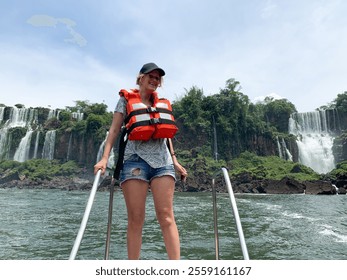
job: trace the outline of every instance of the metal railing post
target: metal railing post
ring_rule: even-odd
[[[104,259],[107,260],[109,259],[110,243],[111,232],[112,224],[112,220],[113,204],[114,191],[115,189],[113,180],[112,179],[110,190],[109,204],[108,217],[107,233],[106,237],[105,254]]]
[[[95,177],[94,181],[89,198],[87,204],[85,212],[82,220],[81,225],[74,244],[72,250],[70,254],[69,260],[74,260],[76,256],[83,237],[84,233],[89,217],[90,213],[94,200],[97,189],[97,188],[99,184],[101,173],[101,169],[99,169]]]
[[[218,221],[217,208],[216,193],[215,184],[215,180],[213,177],[212,182],[212,191],[213,209],[214,230],[215,248],[215,256],[216,260],[219,260],[219,244],[218,225]]]
[[[227,187],[232,207],[235,220],[238,233],[242,251],[244,258],[244,260],[249,260],[249,257],[247,248],[244,236],[240,219],[233,190],[231,184],[229,176],[227,169],[223,167],[222,170]]]

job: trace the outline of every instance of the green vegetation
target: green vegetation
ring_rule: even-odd
[[[300,181],[311,180],[316,180],[320,179],[320,175],[318,174],[310,168],[298,163],[293,162],[284,160],[276,156],[270,156],[264,157],[258,156],[252,153],[246,152],[241,154],[239,158],[232,160],[231,163],[230,175],[235,176],[244,172],[251,174],[253,178],[260,179],[271,179],[280,180],[285,177],[293,179]]]
[[[343,93],[338,95],[333,104],[339,111],[343,112],[347,112],[347,91],[346,91]]]
[[[35,181],[40,180],[50,180],[56,176],[66,176],[68,177],[79,173],[81,169],[78,166],[74,161],[69,161],[62,164],[55,160],[36,159],[32,159],[22,163],[16,161],[12,161],[6,160],[0,162],[0,174],[6,174],[7,176],[16,174],[20,177],[24,177]]]
[[[75,132],[79,135],[85,135],[88,137],[92,137],[96,143],[98,142],[102,142],[105,137],[106,132],[109,128],[112,121],[113,112],[107,112],[107,105],[102,103],[103,104],[93,103],[89,103],[89,101],[75,101],[76,106],[70,107],[68,105],[65,109],[60,111],[59,116],[59,122],[56,128],[61,131],[71,132]],[[83,120],[78,121],[72,118],[72,113],[75,113],[78,112],[85,114]],[[49,120],[50,122],[54,122],[55,118]]]
[[[183,165],[187,167],[189,174],[205,174],[210,177],[217,170],[223,167],[227,168],[231,177],[231,178],[236,177],[241,174],[248,173],[254,179],[269,179],[280,180],[284,178],[290,178],[298,181],[315,180],[321,179],[320,175],[318,174],[310,168],[298,163],[284,160],[276,156],[258,156],[253,153],[247,152],[243,152],[239,157],[227,162],[223,160],[216,161],[211,157],[207,157],[199,156],[193,159],[189,159],[180,153],[178,156]],[[344,172],[347,172],[347,164],[346,164]]]
[[[347,176],[347,160],[346,160],[337,164],[336,168],[329,173],[328,176],[333,179],[335,179],[339,176],[343,175]]]

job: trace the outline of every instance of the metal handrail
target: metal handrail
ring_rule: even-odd
[[[101,169],[99,169],[95,177],[94,181],[89,198],[87,204],[85,212],[82,220],[81,225],[74,244],[72,250],[70,254],[69,260],[74,260],[76,256],[83,237],[84,233],[89,217],[90,213],[94,200],[97,189],[97,188],[99,184],[101,173]]]
[[[215,184],[215,178],[213,178],[212,181],[212,192],[213,210],[214,229],[215,253],[215,259],[218,260],[219,260],[219,241],[218,228],[218,224],[217,205],[216,191]]]
[[[111,234],[112,222],[113,203],[114,191],[115,190],[114,185],[114,181],[112,178],[110,189],[109,204],[108,217],[108,221],[106,239],[105,252],[104,259],[107,260],[109,259],[110,243]]]
[[[249,260],[249,257],[247,248],[244,236],[240,219],[239,214],[237,207],[236,202],[229,175],[227,169],[223,167],[222,170],[227,187],[232,207],[237,229],[241,247],[244,259],[245,260]]]

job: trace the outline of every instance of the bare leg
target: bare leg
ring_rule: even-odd
[[[142,230],[145,218],[145,208],[146,198],[148,190],[148,183],[140,180],[128,180],[122,184],[122,188],[126,204],[128,216],[127,242],[128,254],[128,260],[138,260],[140,256],[142,241]]]
[[[151,183],[151,187],[156,213],[157,218],[161,228],[166,249],[169,259],[180,259],[180,246],[179,235],[177,227],[174,216],[173,206],[174,186],[174,179],[170,176],[164,176],[153,179]]]

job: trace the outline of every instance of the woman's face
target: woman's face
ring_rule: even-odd
[[[145,75],[144,76],[142,79],[141,87],[144,87],[145,90],[153,92],[154,91],[155,91],[160,84],[161,78],[159,71],[155,70]]]

